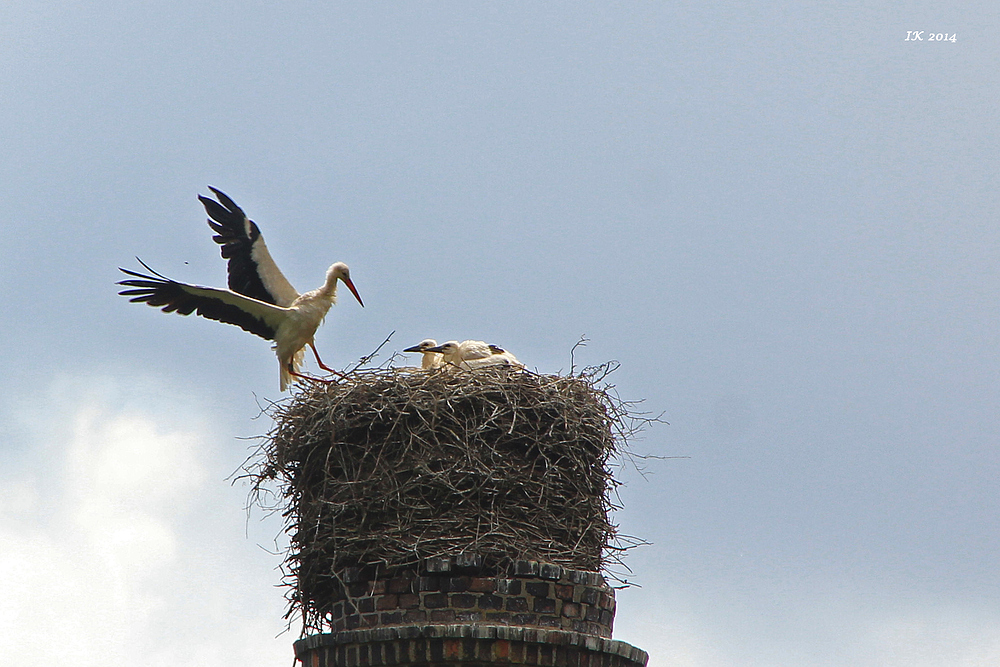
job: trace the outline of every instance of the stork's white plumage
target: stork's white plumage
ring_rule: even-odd
[[[509,366],[519,368],[525,367],[512,354],[497,346],[488,344],[482,341],[467,340],[460,343],[456,341],[450,341],[436,347],[428,348],[426,352],[437,352],[442,354],[443,361],[445,366],[467,370],[491,366]]]
[[[489,357],[481,360],[476,360],[469,363],[474,365],[477,361],[484,362],[480,365],[504,365],[519,368],[525,368],[524,364],[520,362],[512,353],[498,346],[492,344],[488,346],[493,354]]]
[[[432,348],[437,347],[437,342],[433,339],[425,339],[415,346],[402,350],[405,352],[418,352],[422,353],[422,370],[430,370],[438,368],[444,364],[442,354],[436,352],[428,351]]]
[[[461,368],[469,371],[468,361],[487,357],[491,355],[488,344],[482,341],[467,340],[460,343],[456,341],[449,341],[439,346],[427,349],[428,351],[440,353],[444,364],[452,368]]]
[[[249,332],[275,342],[274,348],[280,364],[280,387],[283,392],[294,377],[307,377],[299,374],[304,346],[310,346],[320,366],[329,372],[338,372],[322,363],[313,341],[315,332],[336,300],[337,280],[343,281],[361,305],[364,305],[351,279],[348,266],[340,261],[329,267],[324,286],[301,295],[290,285],[271,258],[258,228],[230,198],[212,187],[221,204],[199,196],[209,214],[218,224],[209,223],[218,234],[214,239],[222,246],[222,256],[229,259],[229,289],[212,288],[178,282],[162,276],[143,263],[150,275],[119,269],[134,278],[117,283],[131,288],[118,293],[135,302],[145,302],[166,312],[177,312],[185,316],[193,312],[206,318],[239,326]]]

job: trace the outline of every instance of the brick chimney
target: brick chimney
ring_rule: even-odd
[[[376,568],[348,568],[341,574],[344,585],[332,613],[334,632],[309,636],[294,643],[295,654],[305,667],[333,667],[447,665],[510,665],[570,667],[645,667],[647,653],[626,643],[611,639],[615,607],[614,591],[599,573],[575,570],[535,561],[516,561],[508,573],[487,572],[478,556],[464,554],[451,558],[425,559],[420,568],[380,575]]]

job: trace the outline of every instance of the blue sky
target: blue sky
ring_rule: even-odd
[[[278,398],[276,361],[267,343],[238,329],[134,306],[116,295],[117,266],[136,267],[134,255],[175,279],[222,286],[226,273],[196,197],[212,185],[228,193],[258,222],[277,261],[299,290],[317,287],[333,261],[346,261],[367,307],[343,297],[316,338],[326,363],[344,367],[396,331],[389,347],[398,351],[425,338],[494,340],[542,373],[568,370],[571,346],[586,334],[583,364],[619,360],[617,391],[667,419],[633,444],[640,453],[687,458],[648,462],[645,476],[626,466],[621,530],[652,542],[628,558],[639,586],[620,591],[616,636],[650,651],[650,666],[981,665],[1000,663],[998,336],[998,10],[992,3],[770,3],[204,3],[8,3],[0,7],[0,121],[5,139],[0,159],[0,317],[7,327],[0,363],[0,537],[5,607],[0,614],[0,654],[38,660],[54,634],[77,643],[73,665],[115,664],[140,654],[149,665],[277,664],[290,659],[294,633],[283,633],[276,520],[243,510],[248,489],[227,479],[270,425],[259,406]]]

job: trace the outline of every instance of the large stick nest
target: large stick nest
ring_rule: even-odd
[[[422,371],[395,369],[356,370],[337,384],[310,386],[274,409],[275,427],[264,446],[264,459],[252,474],[258,491],[268,482],[277,482],[291,541],[285,564],[291,609],[301,611],[305,622],[322,620],[340,586],[339,575],[347,567],[375,564],[390,570],[417,566],[422,559],[474,552],[483,558],[484,566],[501,570],[516,560],[546,561],[575,569],[597,571],[610,561],[618,562],[624,546],[609,518],[616,496],[611,464],[626,437],[638,429],[626,403],[597,385],[610,371],[608,365],[566,377],[490,368],[472,372]]]

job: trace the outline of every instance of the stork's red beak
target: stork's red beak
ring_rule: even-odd
[[[363,301],[362,300],[352,281],[348,278],[343,278],[342,280],[352,293],[358,301],[361,306],[364,307]]]

